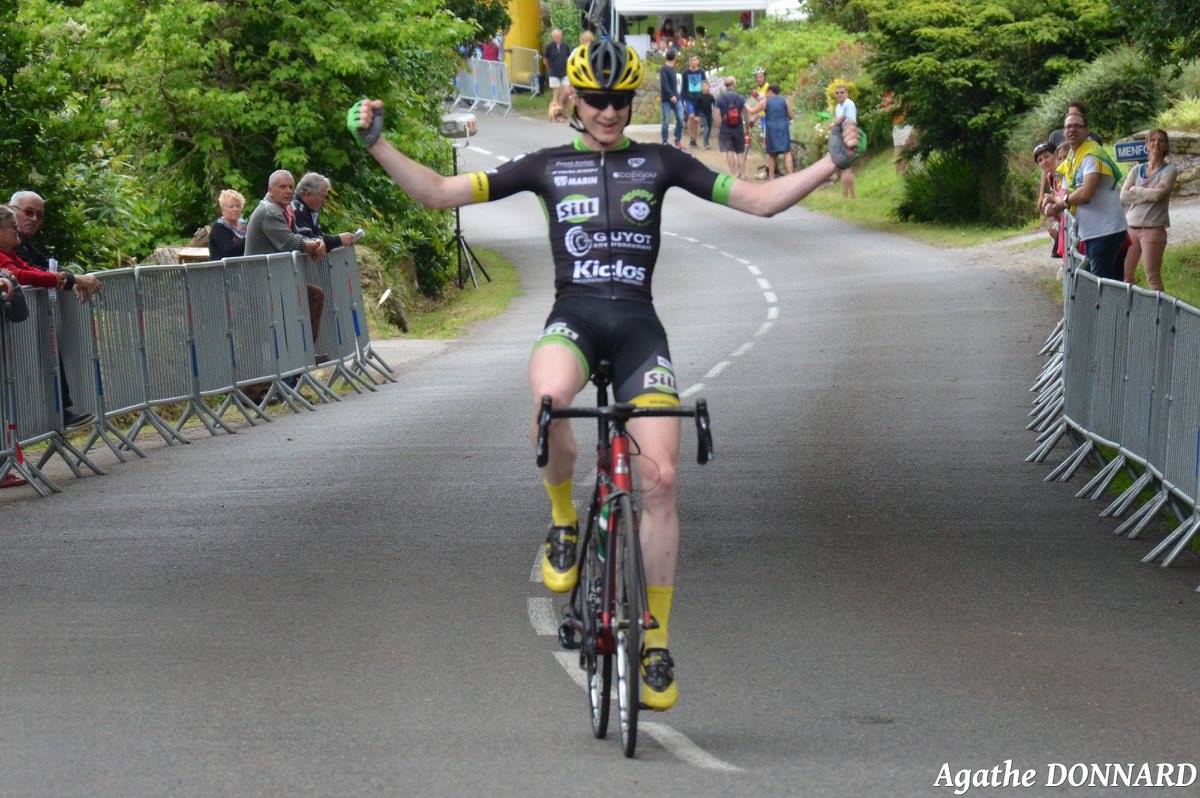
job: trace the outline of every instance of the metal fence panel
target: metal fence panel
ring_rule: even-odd
[[[1122,378],[1126,356],[1125,352],[1129,327],[1128,306],[1129,293],[1126,284],[1102,279],[1100,287],[1099,315],[1097,320],[1095,361],[1096,365],[1095,383],[1092,394],[1091,430],[1106,441],[1118,442],[1120,434],[1120,411],[1123,392]]]
[[[1074,276],[1072,293],[1067,308],[1064,353],[1064,366],[1065,392],[1064,415],[1080,426],[1086,428],[1091,428],[1091,398],[1093,389],[1095,365],[1094,360],[1097,323],[1099,308],[1099,280],[1085,270],[1078,270]]]
[[[59,292],[55,303],[57,339],[64,382],[69,388],[72,411],[77,414],[90,413],[95,414],[99,412],[99,396],[100,384],[93,353],[92,328],[87,309],[71,292]]]
[[[1200,313],[1180,303],[1176,323],[1173,371],[1169,398],[1167,447],[1164,478],[1194,503],[1198,498],[1197,447],[1200,443]]]
[[[337,319],[341,312],[334,289],[331,272],[330,259],[340,257],[339,253],[348,248],[342,247],[334,250],[324,259],[318,262],[308,258],[301,259],[303,278],[306,282],[319,288],[325,293],[325,302],[314,346],[315,351],[331,358],[342,358],[348,354],[339,338],[340,326]]]
[[[357,276],[357,265],[354,248],[344,247],[333,251],[327,259],[331,290],[327,297],[327,303],[331,297],[338,309],[336,324],[336,347],[332,353],[340,359],[356,355],[360,327],[357,298],[361,293],[356,294],[354,287]]]
[[[263,381],[276,375],[276,353],[278,346],[271,307],[266,256],[225,259],[225,264],[228,289],[227,295],[232,321],[236,366],[236,378],[239,385]]]
[[[145,342],[147,378],[147,398],[150,405],[183,401],[192,395],[191,379],[192,363],[187,325],[187,308],[184,272],[185,266],[165,265],[161,266],[140,266],[135,268],[140,303],[139,308]]]
[[[53,434],[61,425],[61,408],[58,394],[56,354],[52,345],[51,335],[49,298],[46,290],[26,287],[25,292],[29,309],[29,317],[24,322],[8,325],[8,333],[6,337],[10,402],[10,423],[16,424],[18,439],[23,442],[40,440]]]
[[[285,375],[294,374],[314,365],[314,359],[306,283],[300,276],[295,253],[276,253],[268,256],[268,271],[271,288],[271,300],[276,328],[280,333],[279,360],[279,372]]]
[[[110,415],[128,412],[146,406],[146,393],[139,352],[140,344],[136,294],[136,283],[133,269],[121,269],[103,272],[99,275],[103,288],[92,300],[95,305],[93,315],[98,346],[100,351],[101,377],[107,410]]]
[[[515,88],[522,88],[534,93],[538,92],[540,88],[540,71],[541,61],[538,51],[530,48],[511,47],[509,57],[509,74],[510,85]]]
[[[1154,379],[1157,368],[1158,328],[1158,299],[1156,293],[1133,287],[1130,297],[1128,339],[1124,368],[1119,441],[1124,449],[1144,463],[1150,463],[1150,434],[1155,400]]]
[[[192,333],[194,341],[194,368],[198,392],[204,396],[215,395],[231,390],[233,383],[233,355],[228,302],[226,296],[224,267],[221,262],[189,265],[185,267],[189,312],[192,322]]]
[[[1156,312],[1158,321],[1156,332],[1157,338],[1155,370],[1152,389],[1154,399],[1149,423],[1150,433],[1147,458],[1161,474],[1166,462],[1166,456],[1169,414],[1169,394],[1172,382],[1175,357],[1176,303],[1173,298],[1160,294],[1157,298],[1158,307]]]

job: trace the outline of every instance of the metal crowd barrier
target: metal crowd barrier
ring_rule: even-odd
[[[456,95],[452,104],[469,103],[468,108],[473,110],[482,104],[487,114],[497,107],[503,107],[505,116],[512,109],[511,86],[509,82],[507,66],[505,62],[471,58],[466,60],[464,69],[457,73],[454,80]]]
[[[1200,311],[1172,296],[1092,275],[1075,249],[1074,220],[1068,217],[1068,242],[1064,318],[1041,352],[1051,358],[1032,389],[1038,392],[1030,428],[1040,430],[1038,446],[1027,459],[1041,462],[1065,436],[1075,440],[1074,450],[1046,476],[1046,480],[1066,481],[1089,459],[1100,468],[1076,495],[1098,500],[1121,474],[1127,474],[1132,483],[1104,508],[1100,516],[1119,517],[1131,509],[1148,489],[1153,496],[1138,506],[1113,533],[1136,539],[1163,510],[1169,510],[1180,523],[1144,556],[1143,563],[1160,560],[1163,567],[1169,566],[1200,531],[1200,494]],[[1099,455],[1098,446],[1116,452],[1110,461]]]
[[[509,51],[508,72],[511,87],[523,89],[528,91],[535,95],[540,93],[541,85],[540,77],[541,57],[538,51],[533,49],[513,46]]]
[[[276,397],[295,412],[314,407],[301,391],[305,386],[318,402],[339,401],[332,385],[343,379],[357,391],[394,378],[393,371],[373,349],[361,310],[362,299],[354,248],[345,246],[317,265],[290,253],[185,265],[146,266],[98,273],[104,288],[87,303],[81,303],[70,293],[27,288],[30,318],[15,325],[0,317],[0,428],[0,480],[12,472],[26,480],[41,496],[61,491],[42,471],[50,457],[59,455],[74,474],[104,473],[86,454],[102,442],[123,462],[129,454],[145,457],[134,441],[141,430],[152,429],[169,444],[190,442],[181,434],[185,424],[194,417],[212,434],[236,432],[222,417],[232,408],[252,425],[272,420],[265,408]],[[76,447],[64,430],[64,389],[69,386],[74,414],[94,413],[86,443]],[[309,313],[308,281],[325,291],[326,301],[315,346]],[[25,447],[44,442],[47,448],[36,465],[24,456]],[[182,409],[174,424],[163,413],[167,404]],[[325,383],[317,375],[322,368],[332,371]],[[318,364],[318,352],[330,360]]]

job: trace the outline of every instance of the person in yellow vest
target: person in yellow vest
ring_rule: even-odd
[[[1069,110],[1064,120],[1063,133],[1072,150],[1070,156],[1058,169],[1064,174],[1067,194],[1046,204],[1047,215],[1055,216],[1068,209],[1074,216],[1088,261],[1088,270],[1099,277],[1117,280],[1123,279],[1123,264],[1118,257],[1126,237],[1127,224],[1117,185],[1121,178],[1119,167],[1095,141],[1090,139],[1086,117],[1078,108]]]

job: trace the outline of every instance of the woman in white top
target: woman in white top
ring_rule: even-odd
[[[1146,145],[1150,160],[1130,170],[1121,192],[1121,202],[1127,206],[1126,215],[1129,236],[1132,242],[1124,263],[1124,280],[1129,283],[1134,283],[1139,259],[1143,259],[1148,283],[1153,290],[1162,291],[1161,266],[1167,239],[1167,229],[1170,225],[1168,210],[1171,193],[1177,178],[1177,168],[1164,162],[1169,150],[1169,139],[1165,130],[1155,129],[1148,134]]]

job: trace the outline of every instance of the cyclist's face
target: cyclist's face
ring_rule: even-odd
[[[630,119],[631,106],[618,110],[610,104],[603,109],[596,109],[586,102],[580,101],[577,105],[578,112],[585,131],[602,149],[617,145],[623,139],[623,132]]]

